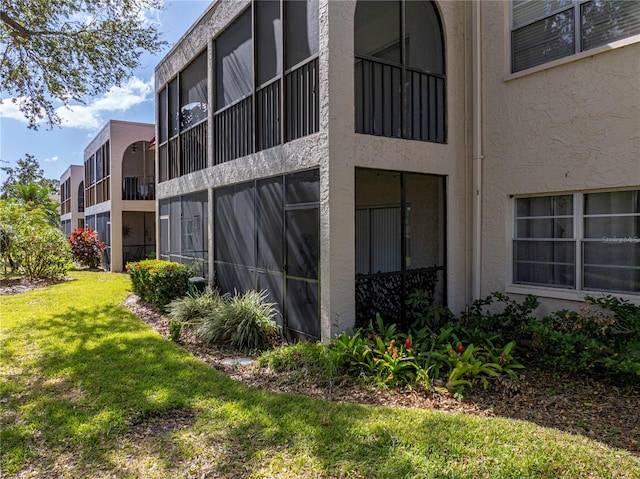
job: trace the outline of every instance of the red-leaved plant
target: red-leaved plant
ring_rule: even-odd
[[[97,233],[90,228],[78,228],[73,230],[69,238],[70,243],[73,255],[73,260],[81,264],[90,268],[96,268],[101,264],[102,255],[106,248],[106,243],[99,241],[97,237]]]

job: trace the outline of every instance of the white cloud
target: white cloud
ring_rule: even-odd
[[[45,162],[57,162],[59,158],[58,156],[51,156],[53,157],[46,158],[42,161]]]
[[[72,128],[88,130],[94,130],[99,127],[110,117],[113,112],[124,112],[135,106],[148,101],[153,91],[153,77],[146,82],[138,77],[132,77],[123,85],[119,87],[114,86],[101,96],[92,99],[85,105],[60,106],[56,110],[62,121],[62,126]],[[15,119],[23,123],[27,123],[17,104],[10,99],[4,99],[0,105],[0,117]],[[15,100],[19,103],[20,99]]]
[[[24,98],[21,97],[14,100],[12,99],[4,98],[0,104],[0,117],[5,118],[9,118],[17,120],[27,124],[27,120],[24,118],[24,114],[19,110],[19,103],[23,102]]]
[[[153,78],[146,82],[141,79],[133,76],[128,82],[120,87],[115,86],[111,88],[102,96],[95,99],[86,105],[75,105],[68,107],[59,107],[56,112],[62,119],[62,125],[74,128],[94,130],[100,126],[105,121],[104,116],[109,117],[111,112],[123,112],[148,100],[153,90]]]

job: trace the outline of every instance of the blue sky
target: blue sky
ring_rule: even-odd
[[[157,16],[163,38],[168,44],[164,50],[154,55],[146,54],[139,69],[134,72],[134,76],[119,88],[113,88],[107,93],[86,99],[86,105],[74,105],[71,111],[63,109],[58,112],[64,119],[64,123],[59,127],[49,128],[46,124],[42,124],[37,131],[28,129],[26,121],[11,102],[5,101],[0,106],[0,158],[2,166],[15,166],[15,162],[29,153],[37,158],[47,178],[58,179],[70,164],[82,164],[84,148],[109,119],[154,123],[154,87],[153,82],[154,68],[159,61],[204,11],[212,1],[208,0],[165,0],[165,8]],[[5,180],[4,176],[0,176],[0,182]],[[5,95],[0,92],[4,100]]]

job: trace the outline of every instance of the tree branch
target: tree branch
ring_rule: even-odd
[[[0,10],[0,20],[14,30],[14,34],[26,40],[33,32],[28,29],[10,17],[4,10]]]

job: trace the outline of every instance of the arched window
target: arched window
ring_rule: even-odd
[[[84,204],[84,193],[85,195],[84,187],[84,183],[83,181],[79,183],[77,195],[78,193],[78,212],[84,212],[85,205]]]
[[[446,139],[446,83],[444,53],[444,34],[440,17],[434,3],[430,1],[383,1],[359,0],[356,7],[354,28],[355,76],[355,128],[357,133],[444,143]]]

